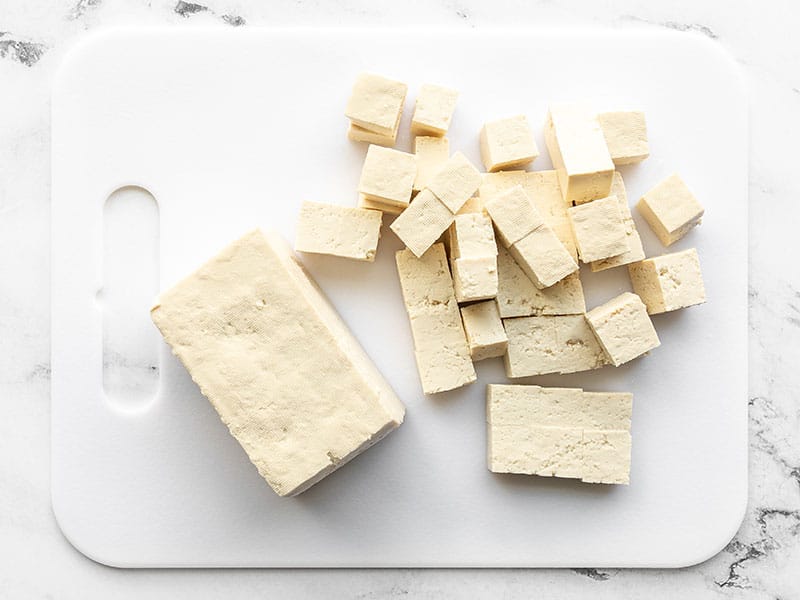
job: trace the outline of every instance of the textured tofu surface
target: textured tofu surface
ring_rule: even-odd
[[[407,92],[407,85],[375,74],[363,73],[357,77],[345,109],[345,115],[352,123],[366,130],[386,136],[396,135],[396,129],[400,119]]]
[[[396,150],[375,145],[370,145],[367,152],[361,174],[358,191],[369,199],[392,203],[403,208],[409,204],[411,198],[413,185],[416,175],[416,159],[414,155]]]
[[[484,200],[484,206],[496,228],[501,242],[507,247],[511,246],[539,227],[545,225],[545,221],[521,185],[515,185]]]
[[[587,263],[620,255],[630,250],[626,226],[619,205],[616,195],[601,199],[569,208],[569,214],[578,250],[579,256],[583,262]]]
[[[617,166],[641,162],[649,156],[649,149],[645,113],[638,111],[617,111],[601,113],[597,116],[613,162]]]
[[[455,218],[452,212],[433,195],[429,190],[425,189],[420,192],[413,201],[390,225],[391,229],[417,257],[421,257],[439,238],[450,226]]]
[[[692,248],[683,251],[655,257],[632,264],[628,268],[634,291],[646,305],[649,314],[658,314],[704,303],[706,299],[705,288],[698,255],[696,249]]]
[[[197,271],[160,295],[151,311],[152,319],[170,346],[264,478],[279,496],[299,494],[403,423],[404,406],[324,296],[297,261],[287,243],[277,235],[253,231],[223,250]]]
[[[448,207],[453,214],[457,213],[462,206],[470,199],[479,188],[481,181],[481,174],[461,152],[456,152],[438,169],[429,182],[428,187],[444,205]]]
[[[578,265],[553,231],[548,226],[543,225],[509,247],[509,252],[534,284],[541,289],[549,288],[578,270]]]
[[[634,359],[659,346],[660,342],[645,305],[635,293],[626,292],[591,310],[586,315],[586,320],[597,338],[609,360],[615,367]]]
[[[388,147],[390,147],[394,145],[396,141],[396,130],[390,135],[386,135],[370,131],[352,123],[348,126],[348,138],[353,141],[370,143]]]
[[[455,295],[458,302],[469,302],[488,299],[496,297],[498,289],[497,260],[495,256],[484,256],[476,258],[458,258],[451,261]]]
[[[324,254],[372,262],[376,254],[382,219],[379,211],[306,201],[301,206],[296,234],[295,249],[301,252]]]
[[[498,251],[491,219],[482,212],[462,212],[456,215],[449,231],[450,247],[450,254],[453,259],[464,258],[480,258],[490,256],[496,256]]]
[[[677,174],[673,174],[658,184],[644,195],[637,204],[637,208],[663,245],[668,246],[685,236],[690,230],[701,222],[704,213],[704,209],[683,181]]]
[[[433,176],[449,158],[449,140],[443,137],[417,136],[414,141],[414,150],[417,161],[417,174],[413,186],[414,191],[420,191],[428,186]]]
[[[640,236],[632,216],[622,175],[617,171],[615,171],[612,184],[611,195],[617,197],[619,209],[624,225],[629,250],[621,254],[604,259],[597,260],[590,263],[591,271],[597,272],[639,261],[645,258],[645,254]]]
[[[416,135],[444,136],[449,128],[455,109],[459,93],[455,90],[441,86],[430,84],[423,84],[415,101],[415,107],[411,122],[411,132]]]
[[[403,210],[403,208],[395,204],[382,202],[377,200],[370,199],[362,194],[358,194],[358,208],[373,210],[392,215],[399,215]]]
[[[482,161],[487,171],[492,172],[504,169],[522,166],[532,163],[539,156],[539,151],[534,139],[532,131],[527,119],[523,114],[513,117],[487,122],[481,130],[479,140]]]
[[[507,348],[507,338],[496,303],[493,299],[488,301],[478,302],[461,308],[461,314],[473,362],[490,358],[503,356]]]

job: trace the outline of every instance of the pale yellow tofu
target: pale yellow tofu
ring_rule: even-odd
[[[542,289],[550,287],[578,270],[577,264],[552,230],[544,224],[508,248],[510,253],[525,273],[538,288]]]
[[[481,174],[461,152],[455,152],[436,172],[431,178],[428,187],[444,205],[448,207],[453,214],[457,213],[462,206],[470,199],[479,188],[481,181]]]
[[[414,155],[396,150],[375,145],[370,145],[367,152],[361,174],[358,191],[370,200],[393,204],[402,208],[407,207],[411,199],[413,184],[416,177],[416,159]]]
[[[373,210],[392,215],[398,215],[403,211],[403,207],[390,203],[383,202],[376,200],[372,200],[359,193],[358,196],[358,208]]]
[[[668,246],[685,236],[692,228],[701,223],[704,210],[702,206],[677,174],[673,174],[658,184],[643,196],[637,204],[637,208],[664,246]]]
[[[615,170],[611,191],[611,195],[617,197],[619,209],[623,220],[629,250],[621,254],[604,259],[593,261],[589,264],[592,271],[597,272],[643,260],[645,258],[645,254],[640,236],[629,207],[625,185],[621,174]]]
[[[450,255],[452,259],[465,258],[479,258],[496,256],[498,251],[491,219],[482,212],[463,212],[456,215],[449,231],[449,237]]]
[[[488,172],[494,172],[505,169],[523,166],[531,163],[538,157],[539,153],[532,131],[527,119],[523,114],[513,117],[496,120],[486,123],[481,130],[479,138],[482,162]]]
[[[351,123],[348,129],[348,138],[353,141],[362,142],[379,145],[387,147],[393,147],[396,141],[396,130],[389,136],[373,132]]]
[[[630,250],[627,232],[617,197],[609,197],[572,207],[568,209],[573,231],[577,246],[580,259],[585,263],[605,259],[619,255]]]
[[[649,156],[649,149],[645,113],[638,111],[617,111],[601,113],[597,116],[606,141],[612,160],[616,166],[625,165],[641,162]]]
[[[382,218],[379,211],[306,201],[302,204],[297,227],[295,245],[295,251],[308,253],[325,254],[370,262],[374,261],[378,243]]]
[[[421,257],[440,237],[450,226],[456,216],[427,189],[420,192],[413,201],[390,225],[391,229],[417,257]]]
[[[458,91],[448,88],[431,84],[423,84],[416,99],[414,112],[411,123],[411,132],[416,135],[436,136],[440,137],[446,134],[452,119],[458,96]]]
[[[417,136],[414,141],[414,150],[417,161],[417,174],[412,188],[416,191],[420,191],[428,186],[433,176],[449,158],[449,142],[447,138],[443,138],[426,136]]]
[[[505,247],[511,246],[538,228],[544,225],[545,221],[533,204],[531,200],[520,185],[516,185],[491,197],[484,201],[484,207],[489,214],[497,230],[498,236]]]
[[[396,135],[396,128],[400,120],[408,88],[406,84],[374,74],[363,73],[358,76],[353,88],[345,110],[345,116],[354,124],[366,130],[389,137]]]
[[[630,476],[631,446],[631,434],[627,431],[610,431],[584,430],[582,442],[583,467],[581,473],[583,481],[589,483],[618,484],[629,484]]]
[[[615,366],[619,366],[632,360],[659,346],[660,342],[645,305],[636,294],[626,292],[591,310],[586,315],[586,319],[609,360]]]
[[[482,301],[461,308],[462,319],[473,362],[490,358],[503,356],[507,348],[507,339],[496,303],[492,300]]]
[[[700,304],[706,302],[706,296],[699,258],[696,249],[692,248],[683,251],[650,258],[627,266],[634,291],[646,305],[649,314],[658,314]]]
[[[497,263],[496,256],[485,256],[477,258],[457,258],[451,261],[455,295],[459,303],[490,299],[496,297],[498,288]]]

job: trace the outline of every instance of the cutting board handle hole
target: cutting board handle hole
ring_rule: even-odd
[[[150,318],[149,310],[158,292],[160,267],[159,262],[160,221],[158,204],[153,194],[143,187],[130,185],[116,189],[106,200],[103,207],[103,287],[97,291],[95,300],[103,322],[103,390],[110,404],[127,411],[144,409],[151,405],[158,392],[160,366],[159,361],[160,337]]]

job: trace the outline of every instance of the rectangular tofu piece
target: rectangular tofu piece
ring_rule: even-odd
[[[484,200],[484,206],[496,228],[498,236],[504,246],[508,248],[522,239],[536,229],[545,225],[545,221],[521,185],[516,185]]]
[[[477,258],[458,258],[451,260],[452,274],[456,299],[460,303],[492,299],[496,297],[498,288],[497,260],[495,256],[485,256]]]
[[[510,168],[523,166],[531,163],[538,157],[539,153],[532,131],[527,119],[523,114],[513,117],[487,122],[482,128],[479,139],[482,162],[488,172],[494,172]]]
[[[345,109],[345,116],[354,124],[363,129],[385,136],[394,137],[400,120],[408,88],[406,84],[377,75],[368,73],[362,73],[357,78]]]
[[[630,477],[631,451],[632,441],[630,431],[610,431],[584,430],[582,442],[583,467],[581,480],[587,483],[618,484],[629,485]]]
[[[645,113],[638,111],[616,111],[600,113],[598,119],[613,162],[617,166],[641,162],[649,156],[649,149]]]
[[[411,204],[391,223],[390,228],[416,257],[421,257],[440,237],[451,225],[456,216],[427,188],[419,192]]]
[[[505,356],[506,375],[510,378],[515,378],[548,374],[563,374],[596,369],[608,364],[608,359],[587,323],[584,315],[565,315],[553,316],[547,315],[504,319],[503,322],[508,339],[508,350]]]
[[[696,249],[692,248],[683,251],[646,259],[628,266],[629,273],[634,291],[643,301],[649,314],[658,314],[700,304],[706,301],[705,289],[698,255]]]
[[[369,199],[362,194],[358,194],[358,208],[367,209],[393,215],[398,215],[403,211],[402,207],[392,204]]]
[[[397,129],[394,131],[392,135],[385,135],[373,132],[351,123],[348,128],[347,136],[350,140],[358,142],[365,142],[370,144],[374,144],[387,147],[392,147],[396,142]]]
[[[453,214],[457,213],[460,209],[474,194],[479,188],[481,181],[481,174],[461,152],[456,152],[434,173],[429,182],[428,187],[444,205],[448,207]]]
[[[414,141],[414,150],[417,161],[417,174],[413,186],[413,190],[417,192],[427,187],[433,176],[449,158],[449,140],[443,137],[417,136]]]
[[[701,223],[704,212],[703,208],[684,182],[677,174],[673,174],[658,184],[644,195],[637,204],[637,208],[648,224],[664,246],[669,246],[683,237],[693,228]]]
[[[582,458],[581,445],[583,433],[580,429],[552,427],[526,426],[499,426],[492,424],[487,424],[488,467],[490,472],[562,477],[580,479],[582,472]]]
[[[267,482],[282,497],[302,492],[398,427],[404,419],[404,406],[323,294],[296,260],[288,244],[277,234],[254,231],[233,243],[191,275],[160,295],[151,311],[152,319],[173,351]]]
[[[424,394],[432,394],[454,389],[475,381],[476,376],[454,291],[443,244],[435,244],[418,259],[409,249],[396,252],[396,260],[403,298],[410,321],[415,350],[415,357]]]
[[[491,219],[484,212],[461,212],[455,216],[449,231],[450,254],[453,259],[464,258],[480,258],[496,256],[498,251]]]
[[[660,342],[645,305],[636,294],[626,292],[591,310],[586,315],[586,320],[613,366],[619,366],[636,358],[659,346]]]
[[[577,272],[579,267],[555,234],[548,226],[542,225],[508,248],[515,260],[538,289],[544,289],[550,287],[572,274]]]
[[[568,210],[580,259],[585,263],[605,259],[619,255],[630,250],[626,228],[616,195],[572,207]]]
[[[357,191],[362,194],[368,199],[386,204],[392,204],[401,208],[407,207],[411,199],[413,185],[417,172],[415,155],[375,145],[370,145],[365,158]]]
[[[629,250],[621,254],[604,259],[592,261],[590,265],[592,272],[597,272],[643,260],[645,258],[645,254],[640,236],[629,207],[625,185],[621,173],[615,171],[612,184],[611,195],[616,196],[625,229],[627,242]]]
[[[496,303],[492,300],[478,302],[461,308],[461,314],[473,362],[490,358],[503,356],[507,348],[507,339]]]
[[[587,103],[566,103],[551,106],[548,114],[544,135],[553,165],[558,174],[563,197],[570,204],[580,204],[609,196],[614,167],[604,136],[595,112]]]
[[[586,308],[582,285],[578,273],[571,274],[550,287],[543,289],[537,288],[505,248],[498,246],[498,277],[497,304],[502,318],[541,315],[562,315],[585,314]]]
[[[295,250],[300,252],[322,254],[373,262],[376,254],[382,218],[379,211],[306,201],[301,206],[296,235]]]
[[[452,119],[459,93],[453,89],[431,84],[423,84],[415,102],[415,107],[411,122],[411,132],[415,135],[435,136],[440,137],[446,135]]]

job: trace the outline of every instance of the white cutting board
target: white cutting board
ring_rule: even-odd
[[[52,482],[54,511],[67,538],[91,559],[118,566],[679,566],[699,562],[719,551],[738,529],[746,504],[747,421],[747,110],[742,81],[733,62],[711,41],[673,32],[321,30],[146,30],[114,30],[85,39],[69,54],[55,82],[53,99],[52,214]],[[435,397],[422,396],[392,255],[400,244],[386,227],[374,265],[306,255],[303,260],[407,406],[406,424],[372,449],[297,498],[279,498],[267,486],[179,364],[146,324],[150,285],[122,287],[136,260],[150,261],[152,288],[169,286],[253,226],[273,227],[292,239],[299,202],[304,199],[353,205],[365,146],[346,141],[343,111],[355,75],[364,69],[410,83],[399,147],[409,149],[408,122],[415,92],[424,81],[450,85],[462,91],[450,136],[452,146],[479,163],[477,133],[484,120],[525,112],[535,127],[542,150],[541,125],[550,101],[590,98],[601,108],[620,106],[647,110],[652,158],[625,171],[631,203],[661,178],[678,170],[707,208],[707,219],[672,249],[698,247],[708,290],[708,304],[654,318],[663,346],[627,366],[569,376],[530,378],[526,382],[634,392],[631,486],[586,485],[575,481],[488,473],[485,465],[484,384],[506,381],[500,359],[479,363],[477,384]],[[106,356],[108,381],[136,365],[138,349],[156,343],[153,399],[121,401],[103,393],[103,310],[110,310],[104,283],[135,304],[136,319],[105,314],[109,329],[116,327],[134,341],[131,357]],[[103,203],[114,190],[133,183],[149,189],[159,208],[132,210],[109,238],[142,247],[103,273]],[[590,308],[629,287],[624,269],[583,277]],[[638,220],[649,255],[664,252],[645,225]],[[534,168],[550,168],[543,155]]]

